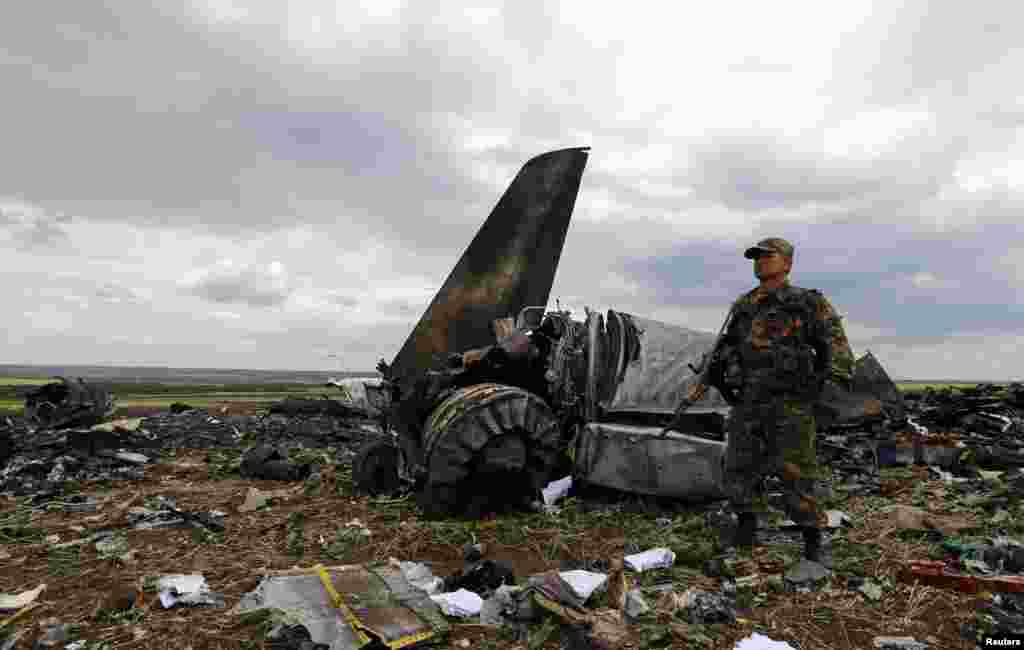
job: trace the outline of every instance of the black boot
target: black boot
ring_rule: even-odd
[[[750,548],[754,546],[757,520],[755,513],[746,512],[738,514],[738,523],[736,533],[734,540],[734,546],[738,548]]]
[[[815,527],[803,527],[804,551],[804,557],[808,560],[821,563],[821,532],[819,528]]]

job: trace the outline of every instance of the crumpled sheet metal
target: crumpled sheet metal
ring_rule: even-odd
[[[610,310],[605,319],[595,314],[599,326],[591,328],[589,349],[596,349],[597,362],[591,365],[598,369],[597,402],[606,410],[644,409],[648,410],[675,409],[696,379],[690,365],[697,367],[705,353],[709,352],[715,338],[713,334]],[[833,390],[824,394],[818,411],[820,428],[867,423],[881,420],[884,415],[901,420],[905,412],[902,396],[878,360],[869,351],[858,360],[851,390]],[[728,405],[716,389],[710,388],[693,409],[727,409]]]
[[[571,148],[546,153],[529,160],[519,172],[473,239],[391,364],[391,378],[399,382],[433,366],[435,355],[487,346],[493,342],[492,320],[518,315],[523,307],[547,304],[588,154],[588,148]]]
[[[318,573],[319,567],[276,572],[266,576],[253,592],[244,595],[235,609],[235,613],[267,608],[282,610],[296,618],[308,629],[313,643],[325,643],[333,650],[357,650],[365,645],[367,638],[352,627],[352,621],[378,635],[392,648],[399,648],[442,636],[448,632],[449,626],[438,608],[423,591],[415,588],[406,581],[400,569],[393,567],[370,567],[351,565],[324,568],[334,591],[343,600],[343,609],[339,609]]]
[[[578,435],[574,461],[574,474],[583,482],[629,492],[657,496],[698,499],[709,498],[722,498],[724,481],[723,463],[726,446],[725,442],[674,432],[662,437],[658,428],[609,423],[590,423],[585,426]]]
[[[715,339],[713,334],[610,310],[600,331],[598,344],[601,360],[597,365],[603,374],[598,382],[599,402],[607,409],[675,409],[694,380],[694,374],[687,364],[697,365],[705,353],[709,351]],[[704,398],[696,404],[696,408],[720,408],[728,406],[716,390],[710,388]]]

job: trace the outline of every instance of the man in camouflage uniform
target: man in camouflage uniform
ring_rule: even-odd
[[[754,271],[761,284],[735,301],[723,348],[724,382],[736,388],[736,400],[729,420],[725,475],[726,491],[739,520],[734,546],[752,547],[756,528],[756,513],[765,509],[763,481],[767,475],[778,475],[783,483],[787,515],[803,528],[806,558],[819,562],[821,541],[819,513],[813,490],[814,481],[820,478],[815,446],[816,427],[814,407],[826,382],[849,388],[854,360],[838,314],[820,292],[790,285],[788,277],[793,261],[794,246],[781,238],[766,238],[745,251],[744,257],[754,260]]]

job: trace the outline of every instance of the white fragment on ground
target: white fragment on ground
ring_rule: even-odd
[[[414,562],[396,561],[406,580],[412,585],[430,595],[438,594],[443,588],[444,583],[443,579],[434,575],[429,567],[424,564]]]
[[[655,548],[639,553],[625,556],[624,561],[626,567],[637,572],[642,572],[646,570],[669,567],[673,565],[676,557],[674,552],[667,548],[660,548]]]
[[[786,642],[780,641],[776,641],[766,636],[755,632],[750,636],[738,641],[734,647],[734,650],[797,650]]]
[[[356,518],[343,525],[347,528],[353,528],[357,530],[363,537],[368,537],[372,536],[372,531],[360,520]]]
[[[565,477],[551,482],[542,489],[542,497],[545,505],[551,505],[567,495],[572,486],[572,479],[570,475]]]
[[[173,574],[159,578],[156,585],[159,595],[160,602],[165,609],[174,607],[176,605],[206,605],[223,606],[223,597],[210,591],[204,576],[200,574]]]
[[[586,570],[572,570],[561,572],[559,575],[571,588],[578,597],[585,602],[595,591],[599,589],[607,583],[608,576],[603,573],[584,571]]]
[[[133,452],[117,452],[114,456],[115,459],[131,464],[138,465],[144,465],[150,462],[150,458],[142,454]]]
[[[873,638],[873,644],[875,648],[890,650],[890,649],[909,650],[927,650],[929,646],[924,642],[918,641],[913,637],[905,637],[882,636]]]
[[[852,526],[852,519],[844,512],[837,510],[829,510],[824,513],[828,519],[827,528],[839,528],[845,525]]]
[[[440,608],[444,614],[452,617],[465,618],[476,616],[480,613],[483,601],[479,595],[465,589],[459,589],[459,591],[433,595],[429,596]]]
[[[34,589],[23,592],[19,594],[4,594],[0,593],[0,610],[4,611],[19,610],[35,601],[46,587],[45,582]]]
[[[100,432],[106,432],[111,433],[117,431],[135,432],[141,424],[143,418],[125,418],[123,419],[118,419],[108,422],[95,425],[89,430]]]

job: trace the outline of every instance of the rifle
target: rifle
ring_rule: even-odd
[[[687,365],[696,376],[696,380],[690,387],[673,414],[673,418],[660,433],[658,437],[665,437],[669,431],[680,424],[683,414],[694,404],[703,398],[710,383],[711,368],[717,362],[736,309],[735,304],[730,309],[711,349],[701,357],[698,368],[688,363]]]

